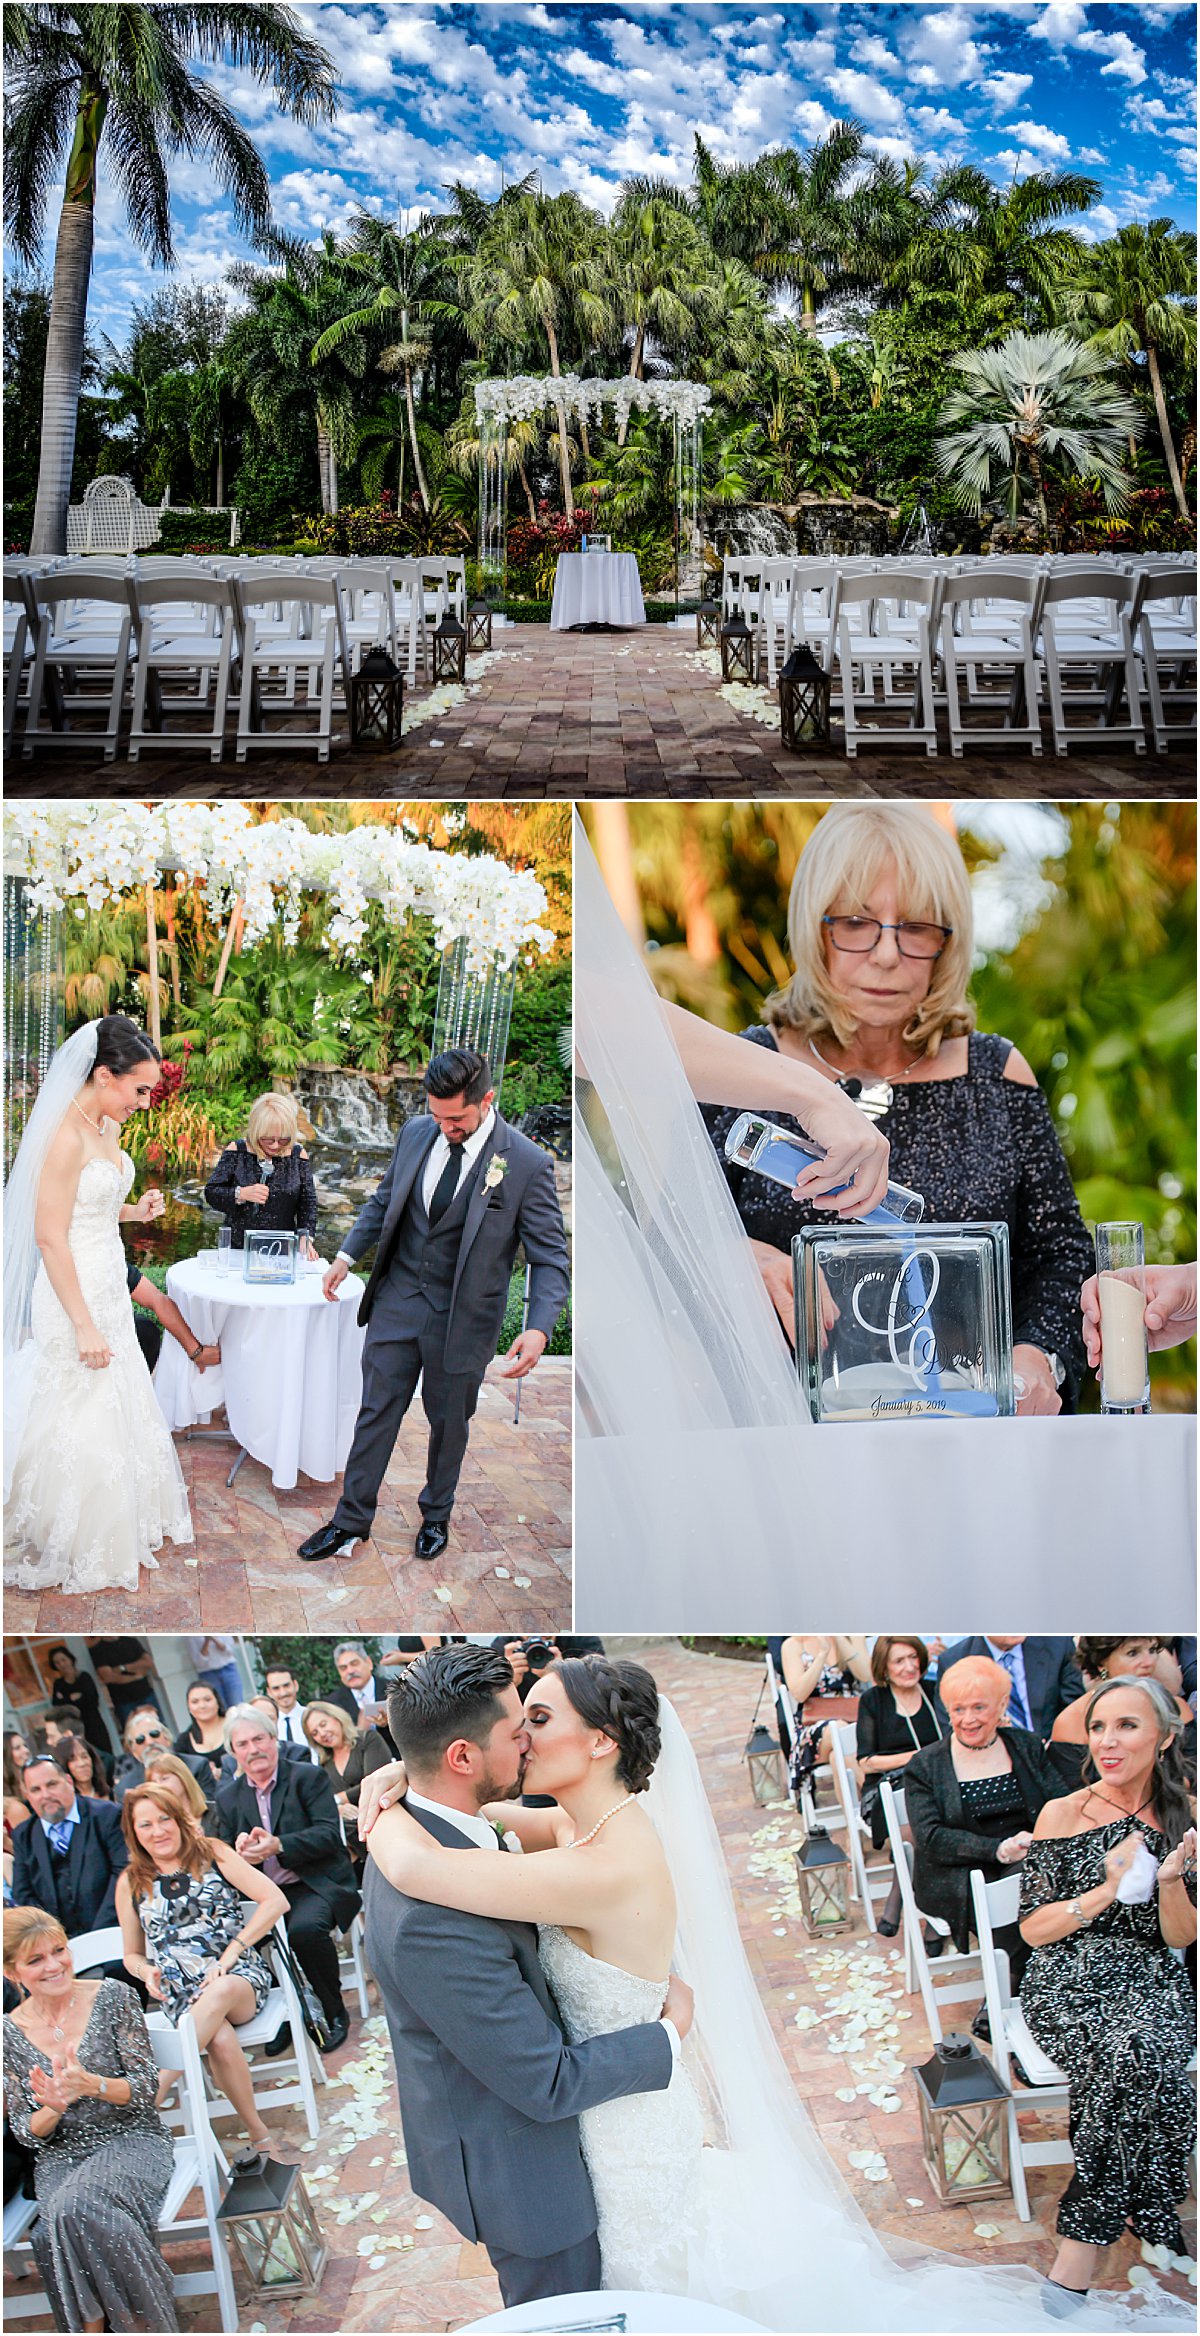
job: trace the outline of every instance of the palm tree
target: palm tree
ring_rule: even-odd
[[[649,335],[662,347],[685,340],[694,330],[719,323],[720,306],[715,255],[690,215],[686,197],[666,181],[641,176],[626,178],[610,230],[610,246],[622,318],[634,331],[628,370],[630,378],[644,379],[646,343]],[[629,426],[625,415],[619,429],[618,443],[624,445]]]
[[[343,312],[345,294],[334,237],[326,229],[319,250],[274,231],[263,237],[264,245],[282,267],[264,269],[238,262],[227,271],[228,282],[247,296],[247,310],[233,320],[226,345],[235,376],[261,432],[285,429],[293,422],[298,402],[310,412],[315,428],[322,507],[327,514],[338,511],[338,464],[354,452],[354,409],[357,387],[367,370],[366,343],[361,332],[345,337],[338,348],[315,361],[316,344]]]
[[[427,368],[432,346],[428,328],[436,318],[457,318],[459,307],[437,291],[445,272],[444,254],[429,233],[429,219],[422,215],[413,231],[401,230],[368,214],[360,214],[354,224],[351,246],[340,250],[338,264],[349,281],[348,290],[370,295],[339,317],[314,344],[311,361],[315,366],[353,336],[381,329],[389,338],[377,362],[382,371],[401,374],[415,474],[423,508],[430,510],[430,496],[420,454],[413,379]]]
[[[7,78],[5,219],[14,247],[31,264],[39,250],[51,184],[66,158],[64,199],[58,225],[43,401],[41,455],[31,551],[54,554],[65,551],[96,204],[106,160],[121,190],[127,226],[136,243],[160,266],[173,262],[168,163],[176,154],[205,157],[231,198],[239,229],[257,237],[270,218],[270,180],[255,147],[219,92],[191,69],[193,62],[226,62],[273,86],[280,106],[302,123],[334,115],[336,88],[331,60],[288,8],[258,0],[204,0],[200,6],[150,6],[139,0],[78,0],[76,5],[30,5],[14,0],[3,12]]]
[[[721,168],[696,138],[697,206],[716,250],[742,260],[773,292],[786,292],[798,301],[803,329],[816,333],[820,304],[857,284],[877,282],[903,234],[894,178],[875,169],[860,177],[866,133],[859,123],[843,118],[804,153],[789,147],[765,151],[752,165]]]
[[[1075,172],[1035,172],[1001,190],[973,165],[957,167],[947,188],[939,184],[912,207],[913,230],[894,271],[898,282],[944,285],[948,277],[955,291],[969,299],[1008,290],[1019,302],[1030,323],[1051,309],[1063,277],[1077,270],[1085,247],[1077,233],[1063,222],[1090,210],[1102,194],[1099,181]]]
[[[1196,236],[1179,230],[1167,217],[1121,227],[1114,238],[1089,249],[1076,276],[1061,287],[1062,314],[1072,323],[1091,326],[1090,344],[1125,361],[1145,356],[1165,458],[1178,513],[1187,522],[1190,518],[1166,405],[1161,365],[1163,355],[1194,368],[1196,347]]]
[[[481,351],[496,340],[510,349],[544,338],[552,376],[560,378],[562,336],[575,337],[585,348],[610,328],[614,309],[604,231],[598,218],[571,192],[552,197],[529,190],[508,203],[495,206],[464,271],[468,331]],[[559,427],[554,435],[566,516],[575,517],[565,412],[559,407]]]
[[[949,362],[965,379],[945,400],[937,420],[945,434],[935,445],[935,459],[957,503],[976,512],[1002,482],[1011,515],[1019,513],[1022,473],[1028,472],[1042,530],[1049,533],[1045,483],[1046,465],[1061,455],[1074,474],[1098,477],[1108,510],[1120,512],[1128,501],[1129,475],[1121,461],[1123,439],[1141,428],[1136,406],[1122,391],[1109,386],[1110,368],[1098,351],[1073,340],[1063,331],[1038,334],[1012,333],[998,347],[953,355]]]

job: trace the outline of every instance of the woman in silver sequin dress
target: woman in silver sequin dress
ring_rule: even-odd
[[[155,2106],[159,2074],[142,2013],[132,1990],[116,1980],[76,1978],[65,1933],[55,1918],[34,1907],[4,1912],[4,1972],[22,1991],[23,2001],[4,2021],[4,2076],[6,2109],[12,2132],[35,2155],[35,2190],[40,2210],[30,2238],[58,2330],[176,2330],[172,2277],[157,2246],[156,2229],[174,2164],[174,2146]]]

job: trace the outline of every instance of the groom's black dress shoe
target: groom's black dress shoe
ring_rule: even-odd
[[[448,1525],[439,1521],[426,1521],[420,1529],[415,1542],[415,1554],[419,1559],[433,1560],[447,1547],[449,1538]]]
[[[352,1556],[358,1536],[331,1522],[320,1528],[299,1545],[297,1556],[305,1561],[317,1561],[340,1555]]]

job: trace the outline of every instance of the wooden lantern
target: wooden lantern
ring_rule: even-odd
[[[1009,2092],[969,2034],[946,2033],[928,2062],[913,2069],[920,2111],[923,2157],[936,2194],[941,2202],[970,2204],[1011,2194],[1009,2159]]]
[[[351,735],[352,745],[370,752],[382,752],[400,745],[402,731],[403,677],[384,645],[377,645],[366,652],[349,684]]]

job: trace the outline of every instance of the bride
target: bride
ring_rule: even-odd
[[[889,2253],[842,2184],[797,2100],[751,1977],[718,1835],[687,1733],[647,1672],[635,1663],[593,1656],[562,1660],[538,1678],[523,1707],[531,1744],[521,1786],[555,1801],[548,1810],[506,1801],[481,1813],[519,1835],[526,1857],[503,1858],[443,1847],[397,1803],[405,1781],[401,1763],[376,1771],[364,1784],[359,1826],[379,1871],[402,1894],[492,1919],[537,1923],[539,1957],[571,2043],[660,2017],[672,1963],[696,1990],[695,2028],[666,2091],[616,2099],[582,2112],[579,2132],[595,2198],[605,2289],[686,2294],[780,2331],[1034,2330],[1056,2324],[1065,2294],[1024,2268],[985,2270],[903,2245]],[[1072,2324],[1084,2330],[1130,2326],[1132,2298],[1096,2291],[1070,2306]],[[1141,2327],[1192,2325],[1190,2310],[1158,2290],[1135,2315]]]
[[[191,1543],[193,1534],[182,1474],[137,1341],[119,1224],[152,1221],[164,1204],[155,1190],[128,1205],[135,1163],[118,1145],[118,1130],[133,1111],[146,1108],[158,1079],[159,1051],[127,1016],[110,1015],[82,1026],[55,1055],[30,1115],[5,1194],[4,1335],[4,1492],[5,1582],[25,1590],[138,1590],[140,1564],[154,1569],[162,1542]]]

